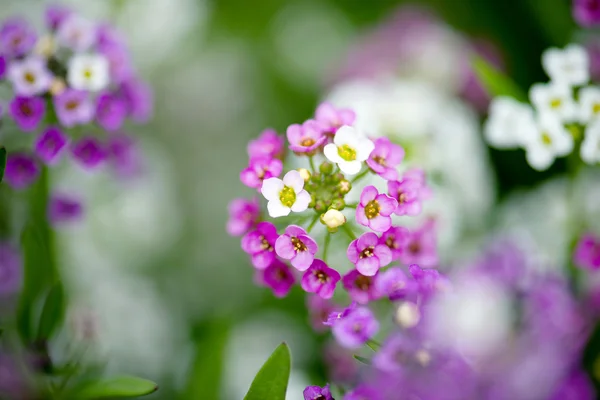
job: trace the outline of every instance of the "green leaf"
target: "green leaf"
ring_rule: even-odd
[[[281,343],[275,350],[256,375],[244,400],[285,400],[291,366],[291,358],[289,349],[286,343]]]
[[[2,146],[0,146],[0,182],[2,182],[4,174],[6,164],[6,160],[7,156],[6,149]]]
[[[112,398],[128,398],[148,395],[158,390],[157,384],[151,381],[131,376],[123,376],[102,380],[90,382],[80,386],[69,394],[68,398],[83,400],[88,400]]]
[[[44,304],[38,327],[38,332],[37,339],[49,339],[62,321],[65,307],[64,294],[63,285],[58,281],[50,290]]]
[[[526,102],[528,100],[526,95],[514,81],[490,64],[482,58],[478,56],[473,56],[472,61],[472,67],[479,81],[490,96],[508,96],[520,101]]]
[[[371,365],[371,360],[367,358],[356,355],[353,355],[353,358],[362,363],[367,365]]]

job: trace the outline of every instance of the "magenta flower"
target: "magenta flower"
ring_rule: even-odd
[[[257,225],[255,230],[249,232],[242,238],[241,245],[243,250],[251,256],[252,262],[255,268],[263,270],[272,264],[276,258],[274,248],[278,236],[276,228],[271,222],[260,222]]]
[[[360,197],[360,202],[356,209],[356,219],[358,223],[371,229],[378,232],[384,232],[390,228],[392,223],[390,215],[396,210],[398,203],[395,199],[385,194],[380,194],[374,186],[371,185],[364,188]]]
[[[392,260],[392,251],[384,244],[380,244],[379,239],[375,233],[367,232],[362,235],[357,239],[351,242],[347,250],[347,256],[350,261],[356,265],[356,269],[363,275],[368,276],[374,276],[379,269],[389,264]]]
[[[68,8],[61,5],[56,4],[54,5],[50,5],[46,8],[44,16],[45,24],[48,29],[52,31],[57,30],[64,21],[71,15],[72,11]]]
[[[21,287],[23,274],[22,269],[22,261],[19,252],[11,244],[4,242],[0,242],[0,297],[3,297],[18,293]]]
[[[287,128],[286,135],[290,144],[289,149],[296,153],[303,153],[314,154],[315,151],[325,143],[326,137],[321,126],[315,120],[307,120],[302,125],[296,124],[291,125]]]
[[[375,148],[374,148],[366,162],[369,167],[376,173],[384,179],[392,181],[398,180],[399,176],[396,168],[402,161],[404,159],[405,153],[404,149],[400,146],[391,142],[387,137],[381,137],[374,141]]]
[[[247,147],[247,151],[250,158],[256,158],[260,157],[271,158],[281,158],[284,152],[284,138],[278,135],[274,129],[267,129],[262,132],[258,138],[250,141]]]
[[[239,198],[231,201],[228,206],[229,218],[226,228],[228,233],[232,236],[240,236],[245,234],[251,230],[255,225],[260,215],[260,205],[257,198],[250,200]]]
[[[35,153],[40,160],[49,165],[56,164],[60,158],[68,143],[68,137],[57,127],[51,126],[46,129],[37,139],[34,147]]]
[[[84,137],[74,144],[71,150],[73,156],[79,165],[88,170],[92,170],[97,168],[105,162],[107,158],[107,152],[100,142],[95,137]]]
[[[365,384],[361,384],[353,390],[345,394],[343,400],[366,400],[364,399],[373,400],[384,400],[384,397],[380,390],[375,387],[370,386]]]
[[[95,45],[97,38],[97,28],[93,22],[75,13],[69,13],[59,25],[56,34],[56,38],[61,45],[70,49],[76,52],[83,52],[88,50]]]
[[[378,332],[379,328],[379,324],[372,312],[367,307],[359,307],[335,323],[332,328],[332,333],[336,340],[341,346],[352,349],[358,348],[362,346]]]
[[[391,250],[392,254],[392,261],[399,260],[405,248],[409,241],[411,235],[409,229],[402,227],[392,227],[383,233],[380,239],[380,244],[384,244]]]
[[[35,159],[30,155],[23,153],[9,153],[7,158],[4,178],[8,185],[15,189],[23,189],[31,185],[37,178],[40,172],[40,168]]]
[[[104,93],[97,98],[96,115],[96,120],[100,126],[106,130],[111,132],[119,130],[122,126],[127,115],[127,107],[124,100],[116,96],[109,93]]]
[[[318,250],[318,244],[309,236],[305,230],[298,226],[294,225],[291,225],[286,228],[285,233],[278,238],[275,244],[275,251],[278,256],[291,262],[292,266],[301,271],[307,270],[311,265]]]
[[[406,265],[417,264],[427,268],[435,267],[439,261],[437,249],[437,241],[435,229],[435,225],[431,221],[427,221],[423,226],[416,230],[411,232],[410,238],[403,252],[400,257],[400,261]]]
[[[327,264],[321,260],[315,259],[309,269],[305,271],[301,281],[301,286],[304,291],[311,293],[315,293],[324,299],[328,299],[332,297],[337,283],[341,278],[340,274],[335,270],[327,266]]]
[[[6,20],[0,29],[0,52],[4,55],[10,58],[19,57],[29,53],[33,48],[37,40],[35,30],[31,27],[27,21],[19,18],[15,18]]]
[[[69,195],[57,193],[51,196],[48,206],[48,217],[51,223],[55,224],[55,225],[77,221],[83,216],[83,206],[79,199]]]
[[[260,189],[264,180],[269,178],[278,177],[281,173],[284,167],[280,159],[260,157],[250,159],[248,167],[240,172],[240,181],[247,186],[253,188]]]
[[[398,205],[394,213],[399,216],[408,215],[412,216],[417,215],[421,212],[422,206],[422,200],[420,195],[422,186],[420,182],[414,179],[405,178],[400,181],[388,181],[388,194],[397,200]]]
[[[370,276],[363,275],[357,270],[355,269],[348,272],[342,279],[343,285],[349,294],[352,300],[360,304],[366,304],[370,301],[375,300],[381,297],[375,286],[375,282],[378,275]]]
[[[327,321],[330,314],[335,312],[338,308],[332,303],[330,299],[325,299],[317,295],[311,295],[307,296],[306,303],[312,328],[317,332],[322,332],[327,329],[325,322]]]
[[[78,125],[83,125],[92,121],[95,112],[93,103],[88,94],[88,92],[74,89],[66,89],[60,94],[55,96],[53,100],[57,116],[62,125],[66,127],[72,127]]]
[[[289,292],[296,280],[290,268],[282,261],[275,259],[268,267],[261,271],[262,275],[262,282],[271,289],[274,295],[279,298],[285,297]]]
[[[340,311],[335,311],[329,314],[325,322],[323,323],[327,326],[333,326],[340,320],[346,317],[347,316],[357,308],[357,303],[353,301],[349,306]]]
[[[4,79],[6,75],[7,71],[7,61],[5,56],[0,55],[0,79]]]
[[[113,134],[108,137],[107,149],[111,164],[116,173],[119,178],[125,179],[133,177],[139,174],[143,169],[143,159],[135,139],[128,135],[124,134]]]
[[[34,56],[30,56],[22,60],[15,60],[11,61],[8,71],[8,76],[13,85],[14,90],[17,95],[24,96],[33,96],[42,94],[48,90],[52,81],[53,77],[46,67],[46,61],[40,57]]]
[[[580,237],[573,255],[573,261],[576,266],[582,268],[592,270],[600,269],[600,239],[591,233],[586,233]]]
[[[390,268],[378,274],[375,280],[375,290],[383,296],[387,296],[392,301],[402,299],[415,292],[416,286],[415,281],[409,278],[400,267],[393,267],[395,268]]]
[[[111,80],[118,83],[126,81],[133,78],[135,73],[129,52],[125,45],[119,42],[110,41],[99,44],[97,48],[99,53],[103,55],[108,61]]]
[[[410,365],[411,361],[416,363],[417,362],[415,353],[423,348],[422,346],[418,341],[411,338],[407,335],[394,334],[388,338],[373,358],[373,365],[379,370],[390,373],[400,373],[405,368]]]
[[[147,122],[151,115],[153,110],[153,98],[151,88],[144,82],[136,78],[132,78],[121,83],[120,89],[120,93],[123,97],[127,105],[128,115],[134,122],[141,123]]]
[[[339,109],[329,103],[325,102],[319,105],[315,113],[315,119],[323,126],[326,133],[334,134],[341,126],[347,125],[350,126],[354,123],[356,116],[354,111],[350,109]]]
[[[307,386],[303,392],[304,400],[335,400],[332,396],[330,391],[329,384],[322,388],[318,386]]]
[[[44,99],[37,97],[22,97],[16,96],[11,102],[9,108],[9,112],[11,116],[20,129],[26,132],[30,132],[36,130],[44,115],[46,107]]]
[[[447,279],[434,269],[423,269],[418,265],[414,264],[409,266],[409,271],[416,283],[420,295],[425,297],[430,295],[439,289],[448,285]]]
[[[579,25],[586,27],[591,27],[600,24],[600,0],[573,0],[573,14],[575,19]]]

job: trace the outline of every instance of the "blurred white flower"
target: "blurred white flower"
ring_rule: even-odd
[[[529,96],[532,103],[537,112],[541,114],[548,114],[553,116],[564,122],[572,122],[576,120],[578,116],[578,107],[573,97],[573,93],[571,88],[563,84],[555,83],[541,84],[543,83],[537,83],[530,88]]]
[[[109,64],[106,58],[99,54],[76,54],[69,60],[67,78],[69,85],[76,89],[94,91],[99,91],[108,86],[110,78],[109,73]]]
[[[545,51],[542,56],[542,64],[546,72],[553,82],[555,82],[570,86],[577,86],[586,84],[589,80],[589,60],[587,52],[582,46],[572,44],[563,49],[551,48]]]
[[[489,117],[484,126],[484,135],[486,140],[491,146],[502,149],[516,148],[523,144],[523,126],[530,126],[533,120],[533,109],[528,105],[519,102],[510,97],[499,96],[494,98],[491,102],[489,112]]]
[[[580,121],[583,123],[589,123],[597,119],[600,114],[600,89],[596,86],[589,86],[581,89],[579,93],[580,115]]]
[[[555,158],[567,155],[573,150],[574,143],[573,138],[570,133],[557,118],[549,114],[543,114],[538,117],[537,125],[537,129],[527,132],[525,139],[524,146],[526,150],[526,157],[529,164],[536,170],[545,170],[552,164]]]
[[[594,165],[600,162],[600,120],[596,120],[587,126],[585,132],[585,137],[581,145],[580,154],[582,160],[588,164]]]

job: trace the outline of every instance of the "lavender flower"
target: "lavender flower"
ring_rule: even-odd
[[[35,153],[40,160],[49,165],[55,164],[59,159],[68,144],[68,139],[60,129],[52,126],[47,128],[37,139],[35,145]]]
[[[240,180],[248,187],[260,189],[262,186],[264,180],[274,177],[278,177],[281,173],[283,169],[283,165],[281,160],[261,157],[259,158],[251,158],[248,167],[240,173]]]
[[[83,216],[83,207],[79,199],[73,196],[59,193],[56,193],[51,196],[48,207],[48,219],[55,225],[77,221]]]
[[[361,274],[358,270],[354,269],[343,276],[342,280],[344,288],[346,289],[352,300],[360,304],[366,304],[381,297],[376,287],[375,282],[377,278],[377,275],[373,276],[366,276]]]
[[[439,261],[437,250],[437,240],[435,230],[435,225],[430,221],[428,221],[417,229],[411,232],[411,234],[405,249],[400,257],[401,262],[407,265],[413,264],[417,264],[423,267],[429,268],[437,265]]]
[[[284,139],[277,134],[275,130],[271,129],[265,129],[257,139],[250,141],[247,147],[247,151],[250,158],[262,157],[271,158],[281,158],[284,151]]]
[[[392,252],[386,245],[380,244],[377,235],[371,232],[367,232],[357,239],[351,242],[347,250],[347,256],[350,261],[356,265],[356,269],[363,275],[368,276],[374,276],[380,268],[389,264],[392,260]]]
[[[405,298],[415,292],[416,284],[413,279],[409,279],[402,269],[397,267],[394,267],[378,274],[375,281],[375,287],[377,292],[393,301]]]
[[[36,34],[32,27],[24,20],[17,18],[6,20],[0,29],[0,49],[3,55],[12,58],[23,56],[32,50],[36,41]]]
[[[109,64],[110,77],[114,82],[121,83],[134,78],[135,73],[129,52],[125,45],[119,41],[108,40],[104,42],[100,42],[97,48],[100,54],[102,54],[107,60]],[[101,28],[99,32],[103,32]],[[100,37],[99,40],[103,40]]]
[[[41,94],[48,90],[52,81],[53,77],[46,67],[46,63],[44,59],[34,56],[30,56],[20,61],[12,61],[9,67],[8,76],[12,83],[16,94],[22,96],[33,96]]]
[[[383,400],[383,397],[380,391],[376,388],[365,384],[362,384],[353,390],[345,394],[343,400]]]
[[[354,123],[356,116],[354,111],[350,109],[338,109],[330,103],[324,102],[319,105],[315,113],[315,119],[324,129],[325,133],[333,134],[341,127],[345,125],[351,126]]]
[[[112,132],[119,130],[122,126],[127,116],[127,107],[125,101],[121,98],[109,93],[103,93],[97,99],[96,120],[101,127],[106,130]]]
[[[334,400],[332,396],[330,390],[328,383],[326,386],[322,388],[318,386],[307,386],[303,392],[304,400]]]
[[[285,233],[278,238],[275,244],[275,250],[278,256],[291,262],[292,266],[301,271],[307,270],[311,265],[318,250],[317,243],[307,234],[305,230],[298,226],[295,225],[291,225],[286,228]]]
[[[332,297],[337,283],[341,278],[340,274],[335,270],[328,267],[326,263],[319,259],[315,259],[309,269],[305,271],[301,281],[301,286],[304,291],[311,293],[315,293],[324,299],[328,299]]]
[[[376,173],[384,179],[392,181],[398,180],[399,176],[396,168],[402,161],[405,155],[405,151],[401,146],[394,144],[386,137],[381,137],[374,141],[375,148],[374,148],[366,162],[369,167]]]
[[[256,229],[243,236],[241,244],[243,250],[251,256],[254,267],[261,270],[266,269],[275,259],[274,246],[278,236],[275,226],[268,222],[261,222],[257,224]]]
[[[20,289],[22,282],[22,261],[19,253],[11,244],[4,242],[5,243],[0,242],[0,296],[3,297],[17,293]]]
[[[130,78],[121,83],[120,92],[126,102],[129,116],[134,122],[143,123],[148,121],[153,111],[153,101],[151,88],[147,84],[136,78]]]
[[[60,5],[51,5],[46,8],[44,17],[46,26],[50,31],[56,31],[65,20],[71,15],[72,11],[68,8],[64,6]]]
[[[365,307],[359,307],[335,323],[332,328],[332,332],[337,342],[344,347],[349,348],[358,348],[362,346],[378,332],[379,328],[379,324],[371,311]]]
[[[272,290],[275,296],[281,298],[287,295],[294,284],[296,280],[291,270],[286,264],[279,260],[275,259],[267,268],[261,271],[262,275],[262,282]]]
[[[63,46],[71,49],[76,52],[83,52],[88,50],[95,44],[97,36],[96,30],[96,26],[89,20],[76,13],[71,13],[64,17],[58,27],[56,35],[58,42]]]
[[[15,189],[23,189],[31,185],[37,178],[40,172],[40,168],[33,157],[24,153],[9,153],[6,163],[5,174],[5,180],[9,185]]]
[[[118,177],[125,179],[133,177],[139,174],[143,169],[143,162],[139,147],[133,137],[123,134],[113,134],[109,136],[107,146],[108,153],[113,167]]]
[[[260,207],[257,197],[250,200],[239,198],[231,201],[228,207],[230,217],[227,223],[227,232],[232,236],[240,236],[246,234],[257,222],[260,212]]]
[[[326,140],[322,127],[315,120],[308,120],[301,125],[295,124],[289,126],[286,132],[287,138],[290,144],[289,149],[296,153],[314,154],[316,150],[324,144]]]
[[[322,332],[327,329],[325,323],[328,319],[329,315],[337,310],[337,306],[332,303],[330,299],[325,299],[317,295],[311,295],[307,297],[306,305],[308,309],[311,325],[314,330],[318,332]]]
[[[368,186],[363,189],[360,198],[360,202],[356,209],[356,219],[358,223],[371,229],[378,232],[384,232],[391,227],[391,219],[390,215],[396,210],[398,203],[395,199],[385,194],[379,194],[378,190],[373,186]]]
[[[579,240],[573,256],[573,261],[577,267],[593,270],[596,270],[600,268],[600,240],[594,235],[590,233],[583,234]]]
[[[71,150],[73,156],[79,165],[88,170],[94,170],[101,166],[107,160],[107,153],[105,149],[97,139],[93,137],[84,137],[74,144]]]
[[[16,96],[11,102],[9,106],[9,113],[20,129],[26,132],[30,132],[36,130],[44,115],[46,107],[43,99],[38,97],[22,97]]]
[[[388,191],[389,195],[397,200],[398,205],[394,213],[395,214],[400,216],[404,215],[408,215],[412,216],[417,215],[421,212],[422,206],[421,202],[422,200],[421,195],[422,183],[415,179],[411,179],[406,177],[400,181],[388,181]]]
[[[403,253],[406,246],[409,242],[411,236],[410,232],[407,228],[401,227],[396,227],[392,226],[392,227],[383,233],[380,239],[380,244],[384,244],[391,250],[392,256],[392,261],[399,260]]]
[[[57,116],[62,125],[66,127],[72,127],[78,125],[83,125],[91,122],[94,116],[94,106],[91,99],[86,91],[71,89],[67,89],[60,94],[54,97],[54,105]]]

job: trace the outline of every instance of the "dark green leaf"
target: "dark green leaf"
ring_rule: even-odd
[[[369,365],[371,364],[371,360],[367,358],[356,355],[353,355],[353,358],[360,362],[364,364]]]
[[[49,339],[62,321],[63,317],[65,304],[64,299],[64,291],[61,283],[57,282],[50,290],[44,304],[38,327],[38,339]]]
[[[479,81],[490,96],[508,96],[520,101],[527,102],[527,96],[514,81],[491,65],[485,60],[478,56],[473,56],[472,61],[473,69]]]
[[[2,146],[0,146],[0,182],[2,182],[4,174],[6,164],[6,160],[7,156],[6,149]]]
[[[80,386],[68,394],[70,398],[81,400],[88,400],[112,398],[128,398],[148,395],[158,390],[157,384],[151,381],[131,376],[123,376],[102,380],[90,382]]]
[[[285,400],[291,366],[291,361],[290,352],[286,343],[281,343],[275,350],[256,375],[244,400]]]

